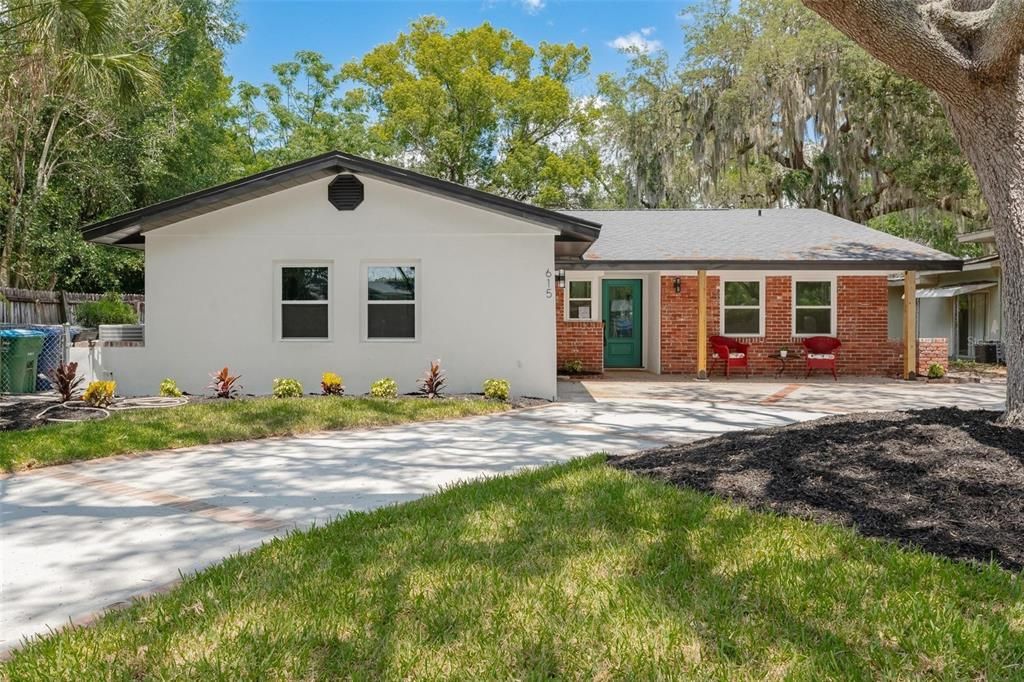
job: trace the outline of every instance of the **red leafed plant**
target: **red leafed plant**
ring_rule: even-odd
[[[73,399],[74,394],[83,381],[85,377],[77,376],[77,371],[78,363],[74,362],[59,365],[54,369],[50,370],[46,375],[41,375],[50,382],[51,386],[60,394],[62,402],[67,402]]]
[[[234,376],[230,375],[228,367],[225,367],[217,373],[211,373],[212,383],[207,387],[214,391],[216,397],[220,398],[229,399],[236,397],[239,391],[239,387],[235,385],[240,376]]]
[[[446,382],[445,372],[440,369],[440,359],[430,362],[430,368],[419,382],[421,391],[427,398],[435,398],[439,397]]]

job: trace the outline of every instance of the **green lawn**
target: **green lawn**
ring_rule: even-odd
[[[103,617],[96,626],[49,637],[16,654],[0,673],[12,679],[547,679],[909,679],[1021,679],[1024,661],[1024,593],[1020,576],[993,566],[969,566],[860,537],[851,531],[748,511],[697,492],[680,490],[614,470],[593,459],[457,487],[416,502],[348,516],[329,525],[278,540],[191,577],[173,591]]]
[[[120,454],[335,429],[379,426],[490,413],[507,409],[504,403],[479,399],[410,399],[388,400],[367,398],[303,399],[257,399],[198,403],[175,408],[138,410],[115,413],[107,420],[48,426],[30,430],[0,434],[0,469],[11,471]]]

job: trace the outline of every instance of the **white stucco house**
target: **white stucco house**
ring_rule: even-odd
[[[240,375],[244,392],[268,393],[274,377],[296,377],[309,390],[316,390],[323,371],[341,373],[350,392],[363,393],[376,378],[395,377],[402,392],[411,392],[432,359],[441,359],[452,392],[479,392],[486,377],[507,377],[517,395],[555,396],[555,333],[552,317],[555,245],[568,254],[593,241],[599,230],[589,221],[534,207],[345,154],[331,153],[136,211],[84,228],[87,240],[145,250],[146,326],[144,347],[94,346],[88,359],[97,377],[113,377],[124,395],[153,394],[162,378],[173,377],[184,391],[203,393],[211,372],[225,366]]]
[[[658,373],[705,373],[712,350],[707,339],[721,334],[747,343],[750,371],[773,374],[778,364],[772,353],[814,335],[834,335],[844,340],[839,372],[886,374],[898,372],[903,344],[886,336],[888,275],[960,268],[958,258],[813,210],[635,211],[557,211],[540,208],[340,152],[331,152],[117,216],[83,228],[87,241],[145,251],[146,324],[144,345],[100,343],[74,349],[73,356],[92,377],[115,379],[122,395],[152,395],[166,376],[190,393],[204,392],[211,373],[227,365],[248,393],[269,394],[274,377],[294,377],[314,392],[324,371],[341,373],[350,393],[363,394],[377,378],[394,377],[401,392],[412,392],[431,360],[441,359],[452,392],[479,392],[485,378],[508,378],[515,394],[554,398],[558,368],[577,360],[588,372],[620,367]]]

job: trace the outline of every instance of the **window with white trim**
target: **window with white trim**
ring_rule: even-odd
[[[330,331],[330,268],[326,265],[281,265],[280,270],[280,339],[328,339]]]
[[[739,280],[725,280],[722,285],[723,292],[722,319],[722,333],[727,336],[760,336],[762,319],[762,282],[758,280],[743,281]]]
[[[593,285],[592,281],[586,280],[568,281],[568,319],[575,320],[589,320],[594,319],[593,310]]]
[[[416,265],[381,265],[371,264],[366,267],[366,339],[371,340],[411,340],[416,338],[417,289],[416,284]]]
[[[834,303],[834,283],[830,280],[795,280],[793,297],[794,307],[794,334],[800,336],[827,335],[833,335]]]

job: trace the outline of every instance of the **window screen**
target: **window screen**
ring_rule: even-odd
[[[310,339],[329,338],[329,270],[326,266],[306,267],[285,266],[281,268],[281,337],[285,339]]]
[[[570,281],[568,284],[569,293],[568,302],[569,307],[568,314],[569,319],[582,320],[588,320],[593,319],[592,290],[592,281]]]
[[[416,268],[412,266],[369,266],[367,270],[367,339],[412,339],[416,337]]]
[[[832,283],[828,281],[797,281],[795,285],[794,308],[794,332],[799,335],[833,335],[832,324]]]
[[[723,285],[723,305],[722,328],[724,334],[737,336],[748,335],[760,335],[761,305],[761,281],[725,281]]]

